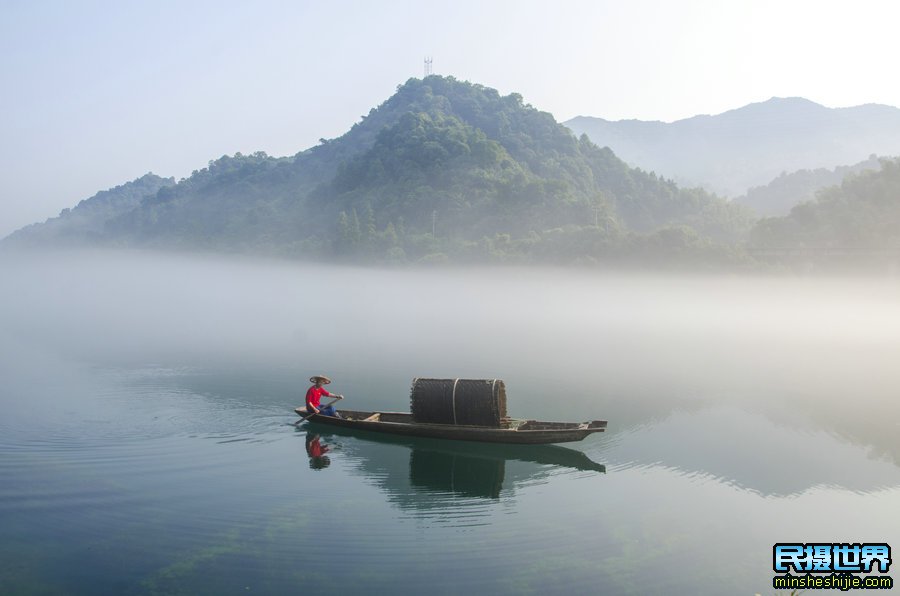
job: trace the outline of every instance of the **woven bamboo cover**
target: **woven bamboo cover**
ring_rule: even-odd
[[[413,380],[410,398],[413,421],[420,423],[429,423],[499,427],[502,421],[507,415],[505,385],[501,379],[438,379],[418,378]]]

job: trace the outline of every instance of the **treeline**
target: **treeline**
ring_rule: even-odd
[[[440,220],[435,216],[435,233],[409,232],[402,217],[396,222],[390,221],[382,228],[377,227],[372,209],[367,208],[361,217],[355,210],[339,213],[338,234],[317,255],[324,259],[333,258],[343,262],[386,265],[431,264],[455,263],[459,264],[572,265],[624,267],[637,266],[656,266],[668,268],[735,269],[753,268],[754,263],[740,247],[716,242],[687,226],[666,227],[651,233],[640,233],[624,230],[612,219],[600,219],[598,225],[571,225],[538,231],[533,230],[523,236],[513,236],[507,233],[496,233],[476,239],[444,235]]]

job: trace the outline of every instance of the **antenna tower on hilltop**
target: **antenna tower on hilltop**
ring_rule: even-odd
[[[433,61],[431,57],[426,57],[424,60],[424,77],[427,77],[433,73],[432,63]]]

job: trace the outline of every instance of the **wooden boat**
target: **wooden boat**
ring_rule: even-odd
[[[535,444],[546,444],[579,441],[593,433],[605,431],[608,422],[604,420],[596,420],[582,423],[550,422],[504,418],[499,427],[414,422],[412,414],[399,412],[355,411],[341,409],[339,418],[315,414],[306,420],[311,423],[345,428],[403,435],[455,440],[500,443]],[[305,407],[299,407],[294,410],[300,417],[306,417],[308,413]]]

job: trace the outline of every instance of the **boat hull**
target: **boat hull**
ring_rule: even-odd
[[[499,428],[437,424],[426,424],[413,422],[411,414],[391,412],[364,412],[348,410],[341,410],[342,418],[314,415],[307,419],[308,423],[401,435],[445,439],[450,440],[523,444],[547,444],[579,441],[591,434],[606,431],[606,421],[594,421],[582,423],[566,423],[531,421],[512,421],[508,428]],[[308,413],[304,407],[299,407],[294,410],[300,417],[306,417]]]

